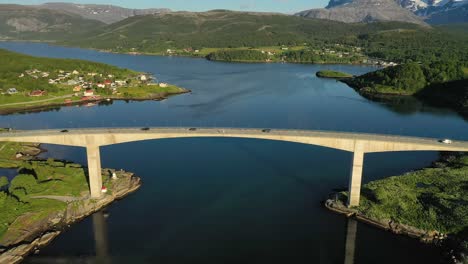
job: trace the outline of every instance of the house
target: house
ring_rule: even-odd
[[[84,93],[84,95],[85,97],[94,96],[94,90],[92,89],[86,89]]]
[[[9,88],[7,91],[8,94],[12,95],[13,94],[17,94],[18,92],[16,88]]]
[[[74,86],[72,85],[76,85],[79,83],[77,81],[73,80],[68,80],[67,85]]]
[[[75,69],[72,73],[72,74],[77,75],[80,73],[76,70]]]
[[[50,84],[54,84],[57,82],[55,80],[51,79],[49,79],[48,83]]]
[[[82,87],[80,86],[76,86],[73,88],[73,92],[80,92],[82,89]]]
[[[97,85],[98,88],[104,88],[107,86],[105,84],[99,83]]]
[[[104,84],[107,85],[111,85],[112,83],[112,81],[107,79],[107,80],[104,81]]]
[[[149,78],[145,75],[143,74],[139,76],[138,75],[138,79],[141,81],[147,81],[148,79]]]
[[[120,86],[123,86],[127,84],[126,81],[118,80],[116,80],[115,83]]]
[[[31,92],[30,91],[29,96],[33,97],[37,97],[44,96],[46,93],[46,91],[42,90],[36,90]]]
[[[161,83],[158,85],[162,88],[165,88],[169,86],[167,83]]]

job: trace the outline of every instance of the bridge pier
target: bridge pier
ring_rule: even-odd
[[[87,153],[88,169],[89,178],[90,194],[91,198],[101,198],[102,194],[102,171],[101,166],[100,151],[99,146],[86,146]]]
[[[357,148],[353,154],[353,158],[349,183],[349,189],[348,207],[359,206],[360,200],[361,186],[365,153]]]

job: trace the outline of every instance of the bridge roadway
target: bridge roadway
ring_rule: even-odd
[[[201,138],[206,137],[211,138],[222,137],[259,139],[291,142],[326,147],[345,151],[353,153],[352,165],[349,183],[349,190],[350,194],[348,203],[349,207],[359,205],[364,158],[365,153],[408,151],[457,151],[468,152],[468,141],[455,141],[451,144],[440,143],[437,139],[384,135],[340,132],[301,130],[286,130],[274,129],[270,130],[256,129],[226,128],[150,128],[146,130],[139,128],[96,128],[94,129],[71,129],[64,131],[58,129],[50,130],[16,131],[0,133],[0,142],[28,142],[83,147],[87,148],[87,157],[91,197],[97,199],[101,197],[102,179],[101,170],[100,147],[130,142],[160,139],[183,138]]]

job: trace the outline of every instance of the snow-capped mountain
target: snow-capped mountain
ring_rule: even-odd
[[[417,15],[424,18],[428,22],[433,24],[448,23],[453,23],[468,22],[468,0],[394,0],[403,7],[413,12]]]

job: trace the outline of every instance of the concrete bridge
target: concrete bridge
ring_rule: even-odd
[[[444,144],[435,139],[355,133],[297,130],[244,129],[234,128],[148,128],[144,129],[138,128],[100,128],[98,129],[43,130],[0,133],[0,142],[22,142],[39,143],[83,147],[87,148],[87,155],[89,175],[90,191],[92,197],[97,199],[101,197],[102,179],[101,170],[100,147],[123,143],[156,139],[218,137],[244,138],[283,141],[321,146],[345,151],[353,153],[353,157],[349,182],[349,206],[359,206],[364,159],[365,153],[409,151],[457,151],[468,152],[468,142],[455,141],[451,144]]]

